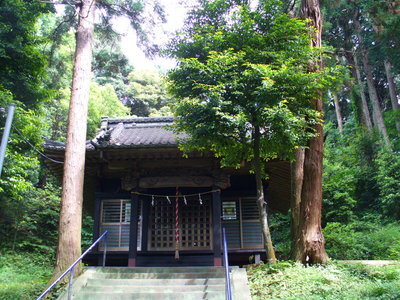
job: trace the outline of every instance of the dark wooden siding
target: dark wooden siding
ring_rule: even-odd
[[[255,197],[242,197],[237,199],[231,198],[223,199],[223,202],[229,203],[230,208],[232,202],[236,202],[236,218],[232,218],[230,214],[228,219],[224,219],[224,214],[223,217],[222,224],[226,229],[227,244],[229,249],[263,249],[263,242],[261,228],[259,221],[258,209]]]
[[[240,235],[241,233],[240,226],[239,222],[227,222],[223,223],[224,228],[225,226],[226,232],[227,244],[228,248],[240,248],[241,246],[241,239]]]

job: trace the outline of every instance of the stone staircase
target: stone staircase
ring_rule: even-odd
[[[90,267],[74,282],[73,289],[73,299],[91,300],[92,299],[101,300],[105,299],[110,300],[143,299],[149,300],[156,299],[161,299],[165,300],[174,299],[212,299],[225,300],[225,278],[224,269],[220,267],[154,267],[150,268],[144,267],[126,268],[128,267]],[[250,299],[250,296],[247,285],[247,275],[243,286],[243,273],[239,272],[240,268],[233,268],[231,272],[232,279],[237,277],[237,283],[233,282],[234,296],[237,295],[234,299]],[[63,300],[68,298],[66,291],[58,298]]]

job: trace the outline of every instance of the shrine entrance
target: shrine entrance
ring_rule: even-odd
[[[204,195],[201,199],[197,199],[178,197],[178,212],[179,244],[179,250],[212,250],[212,226],[211,203],[211,195]],[[166,198],[154,199],[151,209],[150,220],[150,224],[148,234],[148,249],[152,251],[167,251],[174,250],[176,246],[176,202],[176,198],[166,201]]]

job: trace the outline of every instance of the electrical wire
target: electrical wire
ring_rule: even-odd
[[[16,131],[28,145],[30,145],[33,150],[34,150],[40,155],[46,159],[47,159],[55,163],[62,164],[64,164],[64,162],[53,159],[47,156],[42,152],[38,150],[35,146],[31,144],[27,138],[13,125],[12,126]]]

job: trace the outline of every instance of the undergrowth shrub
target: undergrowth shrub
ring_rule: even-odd
[[[290,230],[290,216],[283,214],[279,214],[270,214],[269,216],[270,230],[272,235],[273,243],[278,259],[289,259],[290,249],[291,245]]]
[[[326,242],[326,251],[331,258],[352,260],[363,259],[385,259],[396,260],[400,259],[400,223],[379,224],[379,222],[358,221],[348,224],[344,224],[333,222],[327,224],[323,231]]]
[[[396,265],[380,267],[366,266],[355,264],[334,263],[323,266],[306,266],[292,262],[282,262],[275,265],[268,265],[248,266],[249,283],[252,295],[252,299],[340,299],[397,299],[400,294],[400,265]]]
[[[400,223],[396,222],[386,223],[381,219],[379,215],[367,214],[363,219],[353,221],[349,223],[333,222],[328,222],[323,230],[326,243],[325,248],[330,258],[341,260],[400,260]],[[269,218],[272,237],[277,256],[281,260],[289,259],[291,243],[290,230],[290,219],[289,215],[277,214],[270,214]]]
[[[89,215],[85,215],[85,212],[82,221],[82,230],[81,234],[82,238],[81,243],[82,252],[83,252],[89,248],[93,242],[93,226],[94,220],[92,219],[94,218]]]
[[[18,253],[12,252],[0,253],[0,300],[13,300],[17,299],[21,300],[28,299],[35,299],[44,289],[52,274],[54,261],[54,257],[48,254],[21,252]]]

